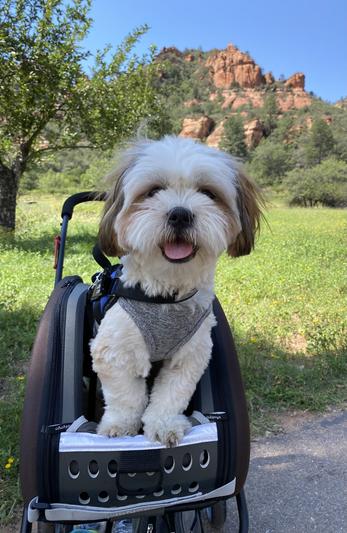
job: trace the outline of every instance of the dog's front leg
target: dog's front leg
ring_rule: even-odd
[[[144,433],[152,441],[158,440],[167,446],[173,446],[184,437],[184,433],[192,426],[184,413],[195,390],[196,386],[207,366],[211,355],[212,344],[211,335],[211,328],[216,323],[212,312],[205,320],[193,337],[175,354],[171,360],[166,360],[154,384],[149,404],[142,418],[144,425]]]
[[[98,428],[98,434],[113,436],[137,435],[141,426],[141,418],[147,404],[146,382],[143,377],[132,375],[127,371],[122,371],[118,368],[109,368],[107,374],[99,370],[98,374],[101,382],[104,396],[105,406],[104,414]]]
[[[91,343],[91,351],[93,362],[93,367],[101,381],[105,404],[105,411],[98,428],[98,433],[103,435],[114,436],[133,435],[137,434],[141,426],[141,418],[148,402],[146,384],[145,379],[150,370],[149,355],[142,337],[138,329],[120,306],[116,304],[106,313],[95,338]]]

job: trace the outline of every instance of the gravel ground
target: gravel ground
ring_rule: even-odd
[[[322,416],[293,415],[282,421],[284,428],[284,433],[260,438],[252,443],[250,470],[245,488],[248,504],[251,533],[347,533],[347,411],[333,411]],[[228,503],[228,520],[222,532],[229,533],[238,532],[238,520],[235,512],[236,506],[233,500]]]

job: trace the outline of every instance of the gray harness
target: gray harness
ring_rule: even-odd
[[[151,362],[158,361],[169,358],[191,339],[207,316],[212,312],[212,304],[207,309],[199,305],[195,305],[194,308],[184,302],[175,304],[165,305],[132,300],[120,297],[117,302],[128,314],[139,329],[145,342],[150,355]]]
[[[169,358],[191,339],[207,316],[212,312],[212,304],[206,308],[198,304],[186,303],[197,293],[197,289],[179,299],[175,294],[163,296],[147,296],[139,284],[134,287],[125,287],[121,279],[122,265],[117,264],[93,276],[93,284],[89,290],[89,299],[92,306],[93,328],[94,333],[108,309],[117,303],[125,310],[139,329],[142,335],[150,355],[151,362],[158,361]]]

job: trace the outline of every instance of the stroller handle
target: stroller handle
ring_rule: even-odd
[[[106,192],[92,191],[83,192],[74,194],[68,198],[66,200],[63,205],[61,214],[62,220],[58,254],[56,267],[55,286],[62,278],[64,259],[65,246],[68,223],[72,217],[74,208],[76,205],[90,201],[105,201],[107,194]]]
[[[105,201],[107,194],[106,192],[90,191],[82,192],[74,194],[68,198],[66,200],[63,205],[62,210],[61,217],[68,216],[69,220],[72,218],[73,211],[75,206],[81,203],[92,201]]]

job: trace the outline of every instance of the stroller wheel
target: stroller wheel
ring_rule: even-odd
[[[213,528],[219,529],[223,527],[225,523],[227,515],[227,511],[226,500],[217,503],[206,509],[208,522],[209,522]]]

